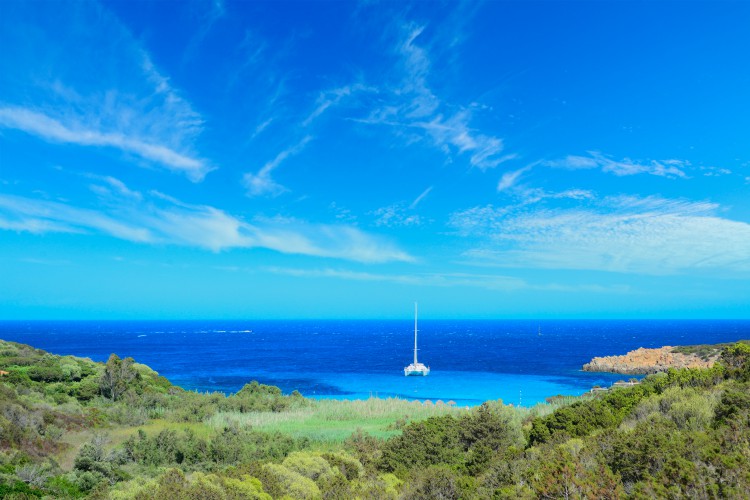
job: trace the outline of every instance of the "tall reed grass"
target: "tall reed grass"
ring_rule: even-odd
[[[447,405],[426,405],[419,402],[393,398],[384,399],[370,398],[371,399],[347,401],[326,399],[314,400],[310,406],[278,412],[252,412],[248,413],[230,412],[218,413],[207,419],[206,424],[215,428],[221,428],[232,425],[252,428],[256,430],[272,432],[277,431],[300,438],[304,437],[316,441],[326,441],[341,442],[359,428],[377,437],[385,438],[399,432],[401,427],[408,422],[422,420],[432,416],[459,413],[466,410]]]

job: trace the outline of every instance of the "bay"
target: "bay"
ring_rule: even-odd
[[[373,396],[449,402],[471,406],[490,399],[529,406],[558,394],[580,395],[595,385],[607,386],[624,376],[582,372],[581,366],[595,356],[623,354],[637,348],[727,342],[750,338],[750,320],[641,320],[421,320],[419,360],[432,367],[429,377],[403,377],[403,367],[412,361],[413,323],[409,318],[402,321],[274,320],[142,321],[0,321],[0,339],[20,342],[58,354],[71,354],[105,362],[111,353],[133,357],[188,390],[234,392],[252,380],[278,386],[286,393],[297,390],[307,397],[350,399],[361,399]]]

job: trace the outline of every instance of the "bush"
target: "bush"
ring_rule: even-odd
[[[78,401],[86,402],[90,401],[100,394],[99,384],[94,377],[88,377],[71,386],[71,393]]]
[[[296,499],[313,499],[321,497],[321,491],[314,481],[296,472],[289,469],[282,465],[270,463],[263,465],[266,481],[263,481],[264,488],[275,498],[288,495]]]
[[[71,478],[74,485],[82,492],[89,492],[102,482],[106,481],[105,475],[97,471],[77,471],[71,474]]]
[[[348,450],[354,454],[362,465],[367,468],[372,468],[380,461],[382,454],[381,448],[384,442],[375,438],[358,428],[351,436],[344,441],[344,448]]]
[[[721,425],[725,425],[734,420],[747,421],[747,416],[750,411],[750,395],[747,386],[729,388],[723,393],[715,411],[714,422],[714,426],[717,427]]]
[[[456,472],[445,466],[433,466],[426,469],[418,470],[411,475],[402,493],[401,498],[408,499],[457,499],[463,497],[460,485],[460,478]]]
[[[43,493],[39,489],[33,488],[21,481],[16,481],[12,483],[0,483],[0,498],[25,498],[42,497]]]
[[[321,455],[331,466],[339,471],[349,481],[359,478],[362,474],[363,468],[362,464],[354,458],[341,453],[325,453]]]
[[[325,459],[318,455],[306,452],[293,452],[283,460],[282,464],[287,468],[315,481],[324,475],[330,475],[334,472],[330,465]]]
[[[462,464],[463,460],[459,441],[460,429],[458,420],[450,416],[430,417],[423,421],[408,425],[400,436],[396,436],[385,443],[382,456],[378,463],[378,469],[387,472],[394,472],[400,477],[405,476],[408,470],[418,468],[425,468],[431,465],[444,464],[450,466],[457,466]]]

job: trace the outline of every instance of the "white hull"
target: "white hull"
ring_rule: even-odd
[[[415,364],[411,364],[404,368],[404,376],[427,376],[430,372],[430,368],[421,363]]]

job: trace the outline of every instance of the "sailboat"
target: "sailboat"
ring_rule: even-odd
[[[427,376],[430,372],[430,368],[421,363],[418,362],[417,355],[418,348],[417,347],[417,303],[415,303],[415,311],[414,334],[414,362],[404,368],[404,376]]]

